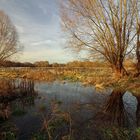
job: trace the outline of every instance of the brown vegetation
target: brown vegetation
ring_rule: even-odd
[[[7,78],[13,78],[11,79],[19,78],[36,80],[41,81],[47,81],[49,82],[57,80],[63,81],[65,83],[64,81],[71,81],[76,82],[78,81],[83,83],[83,85],[92,85],[96,87],[97,88],[103,89],[105,87],[110,87],[114,86],[115,87],[119,87],[124,89],[133,90],[134,92],[138,92],[140,89],[139,90],[140,85],[140,81],[139,77],[134,77],[136,69],[136,64],[131,61],[130,62],[129,58],[127,62],[126,60],[124,65],[128,72],[131,73],[130,76],[126,76],[120,79],[116,79],[116,75],[114,78],[112,69],[110,67],[109,68],[107,63],[93,62],[84,62],[76,61],[66,64],[66,66],[64,67],[47,67],[19,68],[2,68],[0,71],[0,77]],[[76,67],[77,65],[81,67]]]

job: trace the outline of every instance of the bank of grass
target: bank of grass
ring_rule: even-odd
[[[49,71],[45,70],[35,70],[31,68],[31,69],[22,68],[22,69],[13,70],[9,69],[3,70],[0,71],[0,77],[3,78],[8,78],[13,79],[18,78],[29,79],[33,80],[46,81],[52,81],[56,80],[56,75]]]
[[[100,67],[99,68],[87,69],[89,68],[84,69],[80,68],[82,69],[57,69],[57,68],[52,70],[42,69],[25,68],[12,70],[10,69],[5,70],[0,70],[0,77],[5,78],[9,78],[13,79],[16,78],[20,78],[34,80],[51,82],[57,80],[63,81],[78,82],[82,82],[84,86],[88,85],[92,85],[98,88],[115,87],[113,88],[118,87],[129,90],[135,93],[140,92],[140,77],[133,77],[135,70],[134,68],[130,68],[128,69],[130,74],[130,76],[124,76],[126,77],[116,79],[113,75],[112,69],[105,67],[104,68]]]

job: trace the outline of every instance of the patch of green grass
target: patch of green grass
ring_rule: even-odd
[[[69,81],[74,82],[78,81],[78,78],[74,75],[62,75],[64,76],[60,77],[61,80],[65,80]]]
[[[140,134],[140,128],[139,126],[136,130],[136,133]]]
[[[140,139],[140,128],[139,126],[136,130],[136,136],[138,140]]]
[[[35,104],[34,103],[34,96],[30,96],[26,98],[26,102],[27,102],[31,105]]]
[[[64,102],[60,101],[55,102],[59,105],[60,105]]]
[[[48,138],[47,133],[39,132],[35,134],[34,133],[31,140],[48,140]]]
[[[102,136],[104,140],[130,140],[130,135],[131,135],[130,131],[124,128],[110,127],[112,128],[103,128],[101,132],[102,132]]]
[[[4,122],[6,123],[3,123],[1,128],[0,135],[0,139],[3,140],[16,140],[16,130],[17,132],[16,126],[12,123],[8,122]]]
[[[61,117],[58,117],[49,122],[48,127],[48,129],[52,137],[54,138],[58,135],[60,130],[66,131],[64,128],[68,127],[67,128],[69,127],[69,123],[65,118],[60,116]]]
[[[3,136],[2,140],[16,140],[16,136],[13,132],[9,131],[7,132],[3,132]]]
[[[17,116],[21,116],[26,114],[26,111],[18,107],[16,107],[12,113],[12,115]]]

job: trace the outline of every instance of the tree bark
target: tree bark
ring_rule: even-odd
[[[134,77],[138,77],[140,74],[140,25],[138,25],[137,38],[137,46],[136,51],[137,63],[136,68],[137,66],[137,72],[134,76]]]
[[[138,40],[136,53],[137,57],[137,67],[138,77],[140,74],[140,40],[139,42]]]
[[[113,67],[113,73],[115,78],[117,78],[117,79],[127,75],[129,74],[127,72],[123,65],[123,63],[118,63],[120,64],[113,65],[112,69]]]

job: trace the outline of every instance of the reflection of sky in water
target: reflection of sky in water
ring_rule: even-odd
[[[70,111],[71,115],[73,115],[77,121],[78,123],[86,120],[93,117],[98,113],[103,112],[105,106],[107,101],[108,106],[110,103],[110,101],[114,101],[112,102],[117,105],[115,106],[109,106],[109,111],[117,113],[118,109],[122,109],[126,113],[129,122],[129,127],[133,128],[136,127],[136,121],[138,121],[138,119],[136,115],[136,111],[138,110],[138,102],[137,97],[133,96],[130,92],[127,92],[121,95],[122,94],[116,94],[112,95],[110,90],[107,90],[103,92],[98,92],[92,87],[85,87],[79,83],[66,83],[64,84],[60,82],[47,83],[41,82],[34,82],[36,83],[31,85],[35,87],[35,91],[37,91],[38,95],[32,98],[33,102],[33,104],[29,104],[29,97],[27,96],[24,97],[12,102],[12,106],[16,104],[20,107],[24,107],[26,114],[22,116],[18,117],[12,116],[11,121],[14,121],[20,131],[19,136],[20,134],[20,139],[27,139],[28,136],[31,135],[31,132],[35,132],[39,130],[42,122],[40,117],[41,113],[42,112],[39,112],[41,106],[46,106],[45,112],[48,113],[51,111],[51,101],[54,100],[61,102],[60,107],[62,110],[66,111]],[[20,84],[21,80],[19,80],[16,84]],[[119,103],[124,103],[119,105],[118,106]],[[120,114],[120,116],[122,116],[123,117],[124,116]],[[104,120],[100,120],[101,122]],[[30,92],[29,95],[31,95]],[[115,114],[114,117],[116,117]],[[119,117],[118,114],[117,117]],[[80,115],[80,120],[79,118]]]
[[[19,129],[20,130],[19,137],[22,140],[27,139],[28,136],[31,135],[31,132],[35,132],[39,130],[41,126],[41,120],[40,118],[41,112],[39,112],[41,106],[46,106],[46,108],[45,112],[48,114],[50,112],[51,104],[51,100],[55,100],[62,103],[60,106],[61,109],[65,111],[70,111],[71,115],[73,115],[78,122],[80,121],[81,122],[90,118],[95,115],[98,110],[101,109],[100,107],[104,102],[108,94],[101,93],[95,92],[94,88],[92,87],[85,87],[83,86],[79,83],[67,83],[63,84],[58,82],[50,83],[44,83],[40,82],[42,83],[35,83],[35,91],[37,91],[38,95],[35,99],[34,101],[34,105],[25,107],[27,113],[25,115],[18,117],[13,117],[13,120]],[[85,105],[90,104],[95,107],[89,108]],[[20,105],[25,101],[18,100]],[[80,115],[80,120],[79,118]]]
[[[47,96],[49,98],[53,98],[59,100],[68,105],[68,104],[75,103],[85,104],[88,103],[96,103],[94,104],[101,102],[101,98],[103,100],[105,95],[103,93],[101,94],[96,92],[93,87],[85,87],[83,86],[79,83],[68,83],[64,84],[57,82],[55,82],[51,84],[44,84],[46,83],[38,84],[34,87],[36,88],[40,95]]]
[[[123,100],[125,111],[126,109],[127,114],[129,117],[128,116],[129,122],[129,126],[132,127],[136,127],[136,118],[137,120],[136,115],[137,107],[138,103],[137,98],[130,93],[131,92],[126,92],[123,96]]]

